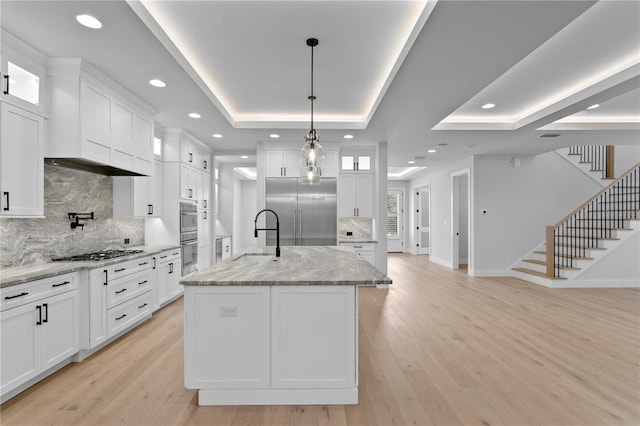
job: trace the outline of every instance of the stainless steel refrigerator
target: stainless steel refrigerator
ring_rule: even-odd
[[[300,178],[266,178],[266,208],[274,210],[278,215],[280,223],[280,246],[305,245],[336,245],[337,237],[337,187],[336,178],[321,178],[320,185],[303,185]],[[276,246],[276,232],[267,232],[265,243],[269,246]],[[276,224],[274,215],[267,214],[267,228],[275,228]]]

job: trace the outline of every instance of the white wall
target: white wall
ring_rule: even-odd
[[[252,248],[257,247],[258,240],[254,237],[254,221],[257,210],[256,181],[241,180],[239,186],[240,192],[239,196],[240,204],[238,215],[238,232],[234,239],[233,248],[234,254]]]
[[[233,233],[234,228],[235,182],[236,178],[234,174],[233,165],[224,163],[219,166],[219,216],[218,218],[224,229]]]
[[[583,274],[576,278],[575,285],[589,287],[593,286],[602,287],[626,287],[631,286],[636,287],[640,287],[640,265],[638,261],[640,258],[640,233],[636,233],[630,239],[626,241],[602,259]],[[632,226],[638,226],[638,222],[632,222]]]
[[[614,149],[614,176],[617,178],[630,169],[640,161],[640,144],[631,146],[629,145],[616,145]]]
[[[520,167],[512,167],[510,155],[482,155],[474,157],[473,185],[474,197],[472,212],[474,228],[473,248],[474,258],[474,270],[469,272],[475,275],[487,275],[491,276],[508,275],[512,264],[543,241],[545,237],[545,227],[554,224],[600,190],[600,186],[585,174],[555,153],[552,152],[533,157],[520,157]],[[487,214],[480,214],[483,209],[487,209]]]

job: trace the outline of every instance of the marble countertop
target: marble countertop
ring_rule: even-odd
[[[192,274],[181,281],[182,285],[190,286],[213,285],[346,285],[391,284],[392,280],[367,262],[358,257],[351,249],[337,246],[281,246],[281,257],[275,258],[275,247],[257,248],[221,262],[206,270]]]
[[[338,240],[338,244],[345,243],[375,243],[379,242],[377,240],[367,239],[353,239],[343,238]]]
[[[166,245],[162,246],[145,246],[127,247],[127,249],[138,250],[143,250],[143,252],[132,255],[101,261],[76,261],[64,262],[60,261],[35,264],[0,269],[0,288],[7,287],[32,281],[87,269],[94,269],[159,253],[166,250],[171,250],[181,247],[178,245]]]

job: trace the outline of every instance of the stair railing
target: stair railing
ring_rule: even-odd
[[[599,241],[605,239],[611,239],[615,229],[623,229],[627,220],[640,218],[640,162],[597,194],[552,226],[546,226],[546,277],[560,277],[560,270],[573,268],[574,262],[577,258],[586,257],[587,250],[600,248]]]
[[[581,145],[569,147],[569,155],[580,155],[581,162],[591,163],[591,171],[601,171],[603,179],[612,179],[615,177],[614,172],[614,146],[610,145]]]

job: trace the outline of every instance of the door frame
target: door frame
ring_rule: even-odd
[[[471,171],[469,167],[461,170],[451,173],[451,230],[452,252],[452,269],[459,269],[460,265],[459,240],[460,217],[459,212],[459,180],[466,176],[467,182],[467,237],[468,259],[468,271],[472,271],[473,257],[472,243],[471,239],[473,234],[472,229],[472,222],[471,217],[472,207]]]
[[[413,230],[412,228],[415,243],[412,248],[411,252],[416,255],[426,255],[430,254],[432,233],[430,229],[431,221],[431,196],[430,183],[412,188],[412,192],[415,194],[412,198],[413,204]],[[421,226],[419,209],[422,207],[421,200],[423,191],[428,193],[429,215],[429,231],[428,246],[425,251],[420,245],[421,237]]]

